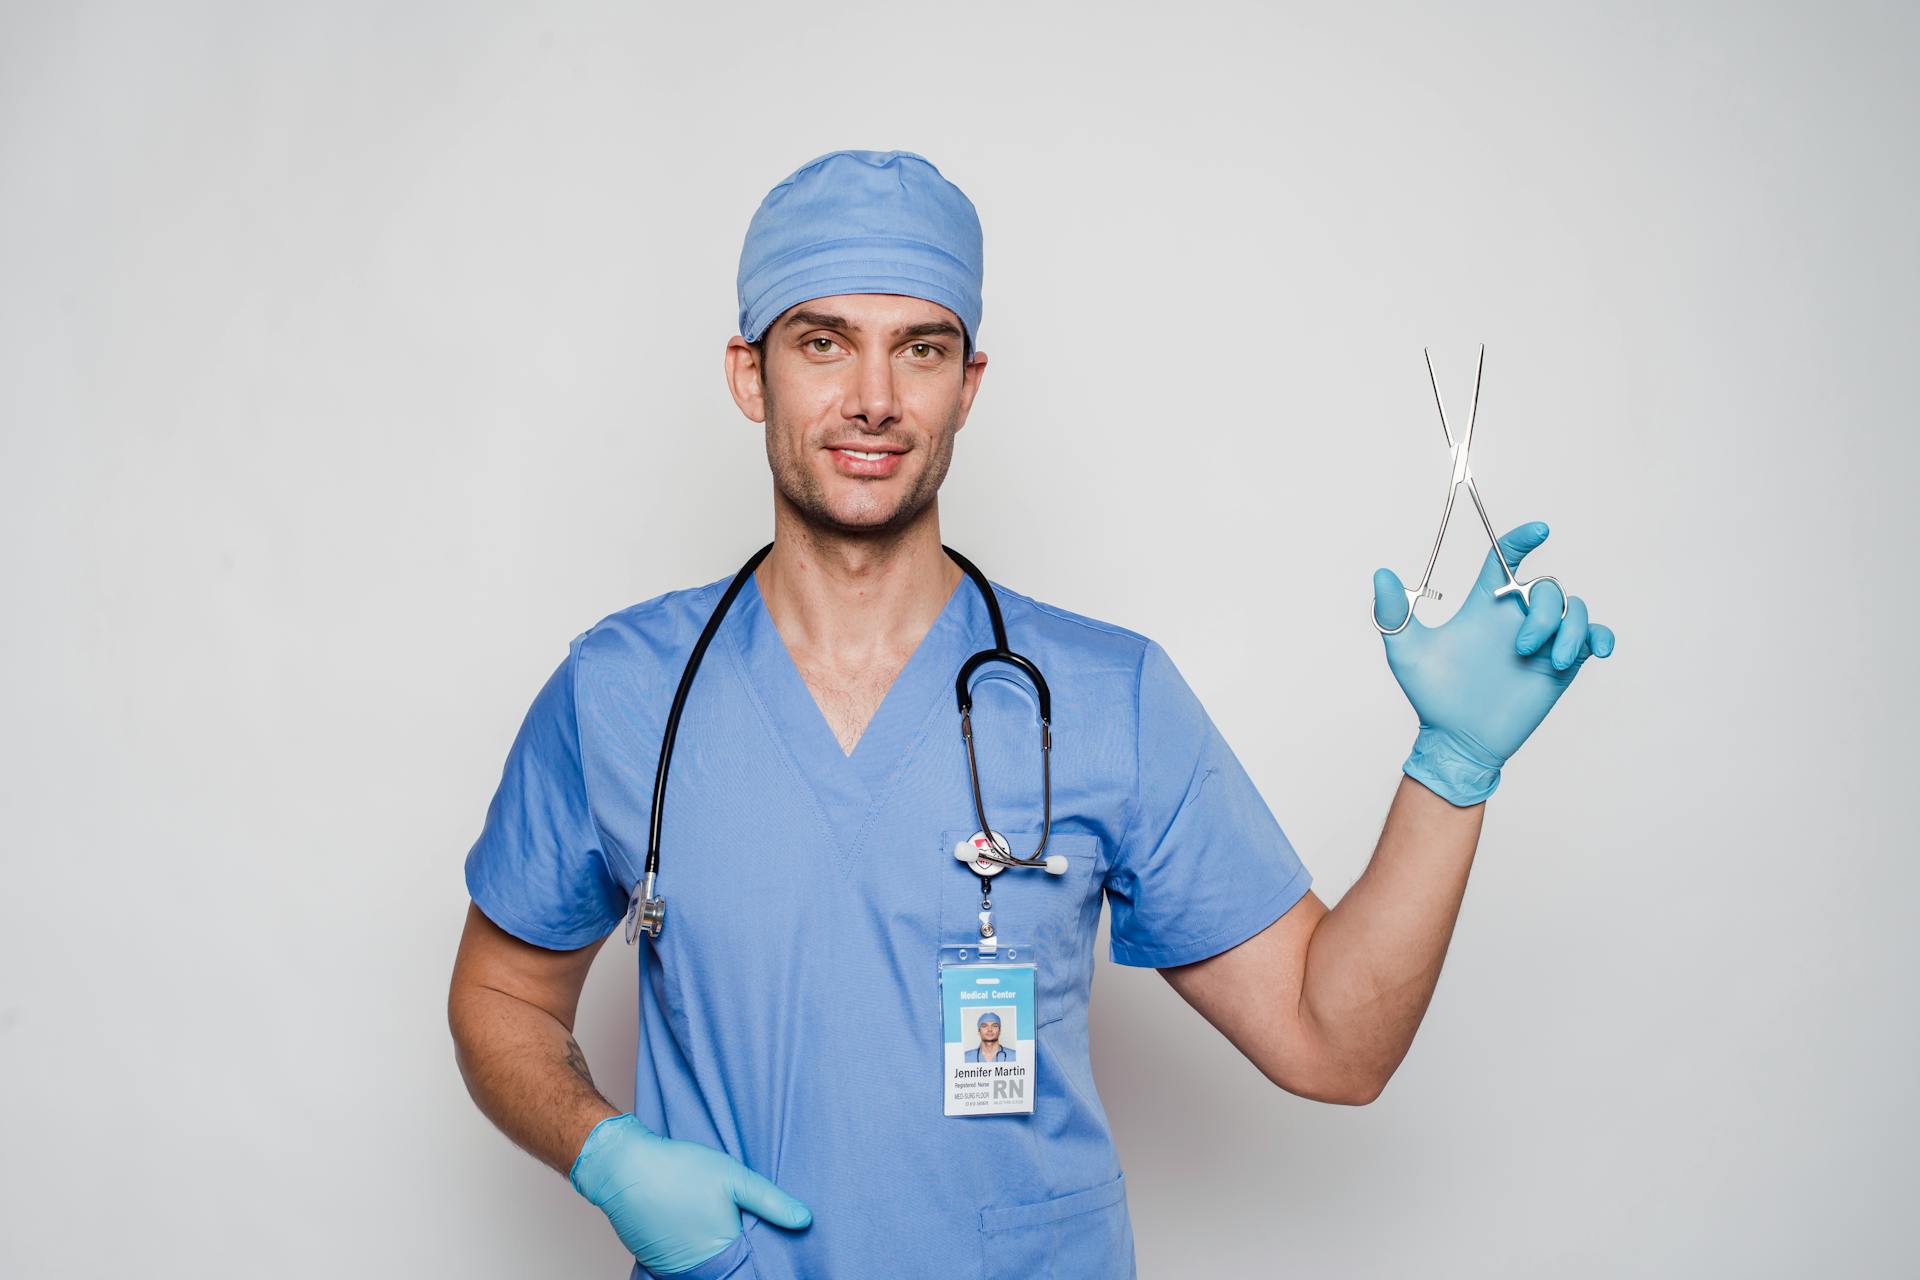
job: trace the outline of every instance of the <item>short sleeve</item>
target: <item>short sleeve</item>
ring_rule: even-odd
[[[1111,913],[1111,954],[1117,964],[1162,968],[1191,963],[1229,950],[1278,920],[1307,892],[1312,878],[1247,774],[1164,650],[1149,641],[1142,658],[1138,692],[1138,777],[1134,810],[1105,882]]]
[[[553,950],[573,950],[603,939],[622,918],[627,897],[608,865],[586,795],[574,699],[574,672],[579,640],[536,697],[514,741],[480,835],[466,858],[465,877],[471,898],[491,921],[523,940]]]

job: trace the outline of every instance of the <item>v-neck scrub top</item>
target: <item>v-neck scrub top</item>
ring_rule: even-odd
[[[979,879],[952,852],[977,830],[953,691],[958,667],[993,638],[980,593],[963,578],[848,756],[819,710],[750,577],[705,656],[684,710],[668,787],[659,888],[668,905],[662,936],[613,953],[638,963],[639,1038],[633,1112],[656,1132],[722,1149],[810,1206],[813,1225],[791,1233],[746,1215],[743,1236],[685,1278],[926,1277],[1114,1280],[1135,1271],[1123,1180],[1091,1069],[1087,1028],[1095,932],[1104,893],[1114,962],[1171,967],[1219,954],[1265,929],[1307,892],[1311,878],[1255,787],[1163,650],[1143,636],[1051,607],[997,585],[1011,647],[1037,662],[1053,692],[1053,835],[1047,851],[1067,857],[1064,876],[1014,869],[993,878],[993,914],[1001,942],[1038,947],[1036,1108],[1029,1116],[945,1117],[939,946],[978,941]],[[653,781],[664,720],[687,656],[726,583],[660,595],[607,618],[577,638],[528,711],[465,869],[470,896],[494,923],[530,943],[558,951],[591,945],[619,926],[644,862]],[[1038,705],[1023,676],[994,663],[975,675],[973,725],[987,814],[1021,854],[1037,845],[1042,814]]]

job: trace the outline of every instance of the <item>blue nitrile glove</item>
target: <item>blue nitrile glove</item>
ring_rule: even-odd
[[[1577,596],[1568,600],[1565,619],[1560,618],[1562,593],[1550,582],[1533,587],[1531,613],[1515,594],[1496,599],[1492,592],[1507,581],[1491,548],[1466,602],[1442,626],[1430,627],[1417,620],[1397,635],[1383,635],[1389,667],[1419,716],[1420,729],[1403,771],[1455,805],[1468,806],[1484,801],[1498,786],[1501,767],[1543,720],[1589,655],[1605,658],[1614,650],[1615,638],[1609,627],[1589,623],[1587,605]],[[1374,574],[1375,616],[1386,627],[1398,626],[1410,605],[1399,577],[1384,567]],[[1508,561],[1518,576],[1521,559],[1549,536],[1546,524],[1537,522],[1517,527],[1500,540]]]
[[[605,1213],[627,1249],[648,1269],[662,1275],[685,1271],[725,1250],[743,1230],[740,1209],[785,1229],[801,1229],[811,1224],[811,1210],[768,1180],[722,1152],[700,1144],[666,1138],[651,1131],[632,1114],[620,1114],[600,1122],[588,1135],[568,1175],[576,1190]]]

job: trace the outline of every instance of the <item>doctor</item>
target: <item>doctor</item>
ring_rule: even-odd
[[[968,1063],[1017,1061],[1017,1051],[1011,1046],[1001,1044],[1001,1018],[991,1011],[981,1014],[977,1021],[976,1028],[979,1043],[976,1048],[965,1051],[963,1061]]]
[[[1493,599],[1494,560],[1453,619],[1385,637],[1386,656],[1420,721],[1369,868],[1332,911],[1227,744],[1163,650],[1145,637],[993,585],[1011,648],[1031,659],[1051,686],[1050,843],[1062,874],[1013,868],[987,882],[954,851],[979,830],[955,703],[956,672],[994,639],[986,598],[942,550],[937,495],[989,362],[980,349],[982,242],[974,206],[930,164],[906,152],[823,155],[772,188],[751,221],[739,265],[739,333],[726,344],[725,373],[735,404],[766,431],[775,544],[724,615],[688,694],[666,797],[658,893],[672,905],[662,931],[617,958],[638,967],[639,1042],[632,1113],[620,1113],[597,1090],[571,1030],[587,968],[641,887],[661,729],[688,656],[732,576],[614,612],[575,638],[525,718],[465,870],[472,901],[449,995],[457,1059],[472,1096],[492,1121],[604,1211],[643,1275],[779,1278],[1070,1276],[1106,1280],[1134,1271],[1123,1178],[1094,1085],[1087,1037],[1093,942],[1104,900],[1116,963],[1154,967],[1276,1085],[1306,1098],[1357,1105],[1376,1098],[1407,1051],[1435,986],[1499,771],[1591,656],[1614,645],[1578,598]],[[999,939],[1035,948],[1032,1114],[944,1116],[940,947],[979,939],[984,887]],[[971,723],[987,817],[1018,855],[1033,852],[1047,823],[1035,688],[1019,670],[991,663],[974,674]],[[826,1066],[809,1051],[827,1014],[862,1028],[861,1055]],[[1392,626],[1407,607],[1398,579],[1383,569],[1375,578],[1377,617]],[[1516,563],[1547,535],[1531,523],[1503,540]]]

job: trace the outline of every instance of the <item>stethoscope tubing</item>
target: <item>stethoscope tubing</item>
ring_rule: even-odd
[[[722,595],[691,652],[677,687],[666,722],[657,766],[651,809],[649,835],[644,872],[650,881],[658,873],[667,781],[681,716],[698,668],[720,624],[749,577],[772,550],[775,543],[770,542],[755,553],[738,571]]]
[[[956,679],[956,694],[968,767],[971,795],[982,834],[996,847],[992,860],[1006,866],[1046,867],[1045,850],[1050,837],[1051,815],[1050,749],[1051,745],[1051,698],[1049,688],[1036,663],[1008,648],[1004,621],[995,591],[979,568],[957,551],[943,545],[942,549],[973,583],[987,607],[995,646],[968,657]],[[995,662],[1011,665],[1030,678],[1037,694],[1041,724],[1043,767],[1043,828],[1039,847],[1029,856],[1014,855],[992,827],[985,812],[971,725],[972,696],[969,681],[980,666]],[[771,541],[746,561],[723,592],[687,659],[666,719],[652,797],[643,887],[636,887],[635,916],[629,928],[629,942],[642,930],[656,937],[664,921],[664,901],[653,894],[659,869],[667,783],[681,718],[699,666],[720,625],[746,582],[773,549]]]
[[[996,647],[973,654],[961,667],[956,678],[956,696],[968,766],[971,793],[981,832],[1001,855],[992,859],[1003,865],[1045,867],[1044,853],[1050,836],[1050,747],[1051,697],[1047,683],[1036,663],[1008,648],[1004,624],[994,591],[987,580],[974,564],[949,546],[942,548],[974,583],[988,607]],[[996,661],[1018,668],[1033,683],[1038,700],[1042,737],[1043,775],[1043,830],[1039,846],[1031,855],[1020,857],[1004,846],[985,813],[971,726],[972,695],[970,681],[977,668]]]

